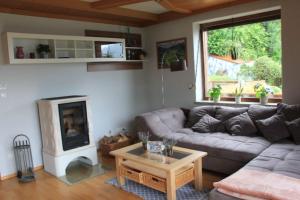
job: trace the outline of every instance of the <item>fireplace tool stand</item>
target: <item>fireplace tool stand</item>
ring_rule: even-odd
[[[35,180],[35,175],[33,171],[33,162],[32,158],[31,147],[29,138],[25,135],[21,134],[16,136],[13,140],[14,151],[16,164],[17,170],[17,176],[20,182],[29,182]]]

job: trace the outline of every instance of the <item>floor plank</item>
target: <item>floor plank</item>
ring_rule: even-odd
[[[0,200],[26,200],[28,199],[33,200],[61,200],[69,200],[67,199],[78,200],[87,199],[92,200],[96,199],[107,200],[116,200],[120,199],[133,200],[141,199],[135,195],[121,190],[115,187],[105,183],[105,181],[112,178],[116,176],[114,168],[114,160],[110,158],[102,158],[102,162],[107,166],[113,169],[104,174],[81,182],[75,185],[69,186],[59,180],[55,177],[49,174],[42,170],[37,171],[36,175],[37,175],[36,181],[28,183],[19,183],[16,177],[5,181],[0,181]],[[204,187],[208,188],[212,188],[212,183],[219,180],[223,178],[222,176],[209,172],[204,171],[203,175],[204,177]]]

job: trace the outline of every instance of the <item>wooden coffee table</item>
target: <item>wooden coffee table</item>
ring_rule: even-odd
[[[117,180],[120,185],[124,185],[126,178],[147,186],[160,191],[167,193],[167,200],[176,200],[176,189],[194,180],[196,190],[202,190],[202,158],[207,155],[207,153],[174,146],[174,152],[172,156],[166,156],[161,154],[148,152],[144,150],[141,143],[138,143],[118,150],[115,150],[110,153],[115,156],[116,164]]]

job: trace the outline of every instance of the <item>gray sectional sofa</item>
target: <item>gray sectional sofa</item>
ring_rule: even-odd
[[[136,117],[136,125],[137,131],[149,131],[151,136],[150,140],[158,140],[164,138],[173,138],[178,140],[178,146],[180,146],[207,152],[208,156],[204,158],[203,165],[204,169],[229,175],[244,167],[262,170],[268,170],[296,178],[300,178],[300,151],[299,138],[297,138],[299,128],[300,106],[291,106],[284,104],[280,104],[276,107],[266,107],[258,105],[252,105],[249,107],[239,108],[212,106],[201,106],[193,108],[187,113],[178,108],[168,108],[146,113]],[[220,193],[216,190],[212,190],[210,194],[210,199],[227,199],[234,200],[235,198]],[[223,128],[222,132],[207,132],[208,129],[215,130],[219,121]],[[291,127],[293,134],[289,132],[289,127],[285,127],[290,123],[294,125]],[[199,128],[205,132],[198,132]],[[296,119],[296,122],[292,121]]]

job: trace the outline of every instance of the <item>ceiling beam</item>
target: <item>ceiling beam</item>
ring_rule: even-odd
[[[90,3],[92,8],[103,9],[113,8],[122,6],[130,4],[139,3],[149,1],[151,0],[101,0],[94,2]]]
[[[20,2],[28,5],[32,4],[36,4],[38,5],[47,7],[48,6],[58,7],[68,9],[73,9],[77,11],[84,12],[103,14],[106,14],[118,16],[133,18],[140,20],[155,21],[153,22],[158,21],[158,16],[154,14],[146,12],[133,10],[124,8],[113,8],[109,9],[101,10],[94,8],[91,7],[89,2],[84,2],[77,0],[78,1],[70,0],[10,0],[6,2],[12,3],[10,2]],[[0,6],[2,4],[1,0],[0,2]]]
[[[124,8],[113,8],[109,9],[106,9],[100,12],[108,14],[115,14],[113,15],[128,17],[128,16],[134,18],[141,20],[151,21],[154,22],[158,22],[159,18],[160,17],[156,14],[140,11]],[[96,10],[95,8],[94,10]]]
[[[100,18],[94,18],[90,17],[78,16],[67,15],[63,13],[56,13],[46,12],[21,9],[15,8],[0,7],[0,12],[4,13],[22,15],[29,16],[42,17],[58,19],[62,19],[78,21],[82,21],[100,23],[111,24],[128,26],[143,27],[145,23],[131,22],[119,21],[106,19]]]
[[[151,0],[100,0],[98,1],[90,3],[92,8],[103,9],[114,8],[130,4],[145,2],[149,1]],[[177,7],[174,5],[168,0],[153,0],[158,3],[165,8],[172,11],[180,13],[191,13],[191,11],[189,10]]]
[[[177,7],[168,0],[154,0],[158,3],[165,8],[171,11],[185,14],[191,13],[191,11],[189,10]]]
[[[235,6],[249,3],[257,1],[260,1],[258,0],[245,0],[241,1],[235,0],[237,1],[233,1],[216,5],[208,7],[195,10],[194,10],[190,13],[183,14],[183,13],[174,12],[170,12],[159,14],[159,21],[161,22],[170,21],[182,18],[193,15],[207,12],[225,8]],[[154,24],[156,24],[157,23],[152,23]],[[149,24],[150,26],[151,24],[151,23]]]

